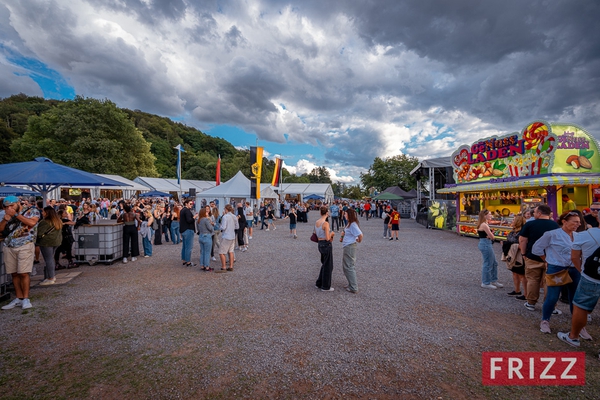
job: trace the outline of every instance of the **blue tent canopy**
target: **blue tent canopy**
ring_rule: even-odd
[[[325,197],[314,194],[309,194],[311,195],[305,196],[302,198],[305,200],[324,200],[324,198]]]
[[[121,182],[90,173],[73,168],[54,163],[49,158],[39,157],[32,161],[26,162],[6,164],[0,165],[0,185],[10,184],[17,185],[26,185],[41,193],[46,204],[48,192],[62,186],[131,186]]]
[[[18,188],[10,186],[0,186],[0,197],[15,196],[41,196],[41,193],[25,189]]]
[[[172,195],[168,193],[157,191],[150,191],[139,195],[138,197],[146,198],[147,197],[172,197]]]

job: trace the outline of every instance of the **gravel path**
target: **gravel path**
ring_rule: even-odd
[[[169,243],[154,247],[154,256],[125,264],[81,266],[82,274],[67,285],[32,289],[32,309],[0,311],[0,398],[177,398],[184,399],[207,398],[376,398],[380,399],[463,398],[597,398],[600,391],[597,341],[584,343],[580,349],[587,354],[587,386],[574,388],[485,387],[481,385],[481,351],[570,351],[554,334],[569,327],[568,306],[558,305],[565,313],[550,320],[554,335],[543,335],[537,330],[542,311],[530,312],[506,293],[512,290],[511,274],[500,262],[499,275],[506,288],[493,291],[479,287],[481,258],[476,240],[425,228],[409,220],[402,220],[399,242],[382,239],[382,220],[360,220],[366,238],[358,247],[357,273],[360,293],[354,295],[343,290],[346,281],[341,268],[341,244],[336,240],[334,250],[333,292],[320,292],[314,285],[320,267],[317,246],[309,240],[313,224],[298,224],[298,239],[290,239],[286,222],[279,222],[277,231],[256,231],[248,252],[238,252],[234,272],[219,274],[181,267],[180,246]],[[600,337],[596,314],[588,330],[593,337]],[[195,242],[193,257],[199,259],[199,244]],[[499,260],[500,246],[495,245]]]

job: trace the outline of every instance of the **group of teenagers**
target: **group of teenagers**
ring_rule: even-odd
[[[593,340],[585,327],[600,297],[600,266],[598,258],[600,250],[600,220],[598,214],[600,210],[600,203],[592,203],[589,209],[585,209],[585,214],[576,209],[563,212],[555,222],[552,218],[552,211],[550,207],[543,204],[515,216],[512,225],[512,229],[503,245],[502,257],[513,274],[514,290],[508,294],[524,301],[526,310],[535,311],[540,295],[540,289],[545,287],[540,326],[540,332],[547,334],[552,332],[550,325],[551,316],[563,313],[555,307],[560,299],[569,304],[572,317],[570,332],[557,332],[557,338],[574,347],[580,347],[580,339]],[[492,244],[496,239],[489,225],[493,214],[486,208],[479,213],[477,228],[479,240],[478,246],[483,258],[481,288],[496,289],[504,286],[498,282],[498,266]]]

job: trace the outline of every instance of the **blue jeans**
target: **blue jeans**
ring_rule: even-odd
[[[200,267],[208,267],[210,263],[210,259],[212,246],[212,234],[201,234],[199,237],[200,248],[201,252],[200,257]]]
[[[561,290],[563,286],[546,286],[547,293],[542,309],[542,320],[549,320],[560,296]],[[569,275],[573,282],[566,285],[568,292],[568,296],[571,314],[572,314],[573,300],[581,275],[577,269],[573,267],[568,267]],[[546,274],[551,274],[559,272],[565,269],[565,267],[548,264]]]
[[[145,257],[146,256],[152,256],[152,247],[151,236],[150,234],[147,236],[142,238],[143,249]]]
[[[181,257],[183,261],[187,262],[191,262],[191,257],[193,246],[194,230],[189,229],[182,233],[181,232],[182,240],[182,244]]]
[[[488,285],[498,280],[498,272],[497,270],[498,264],[496,260],[491,239],[483,238],[479,239],[479,243],[478,247],[482,254],[483,259],[482,270],[482,284]]]
[[[170,227],[171,239],[174,244],[178,244],[182,241],[179,229],[180,225],[179,221],[172,221]]]

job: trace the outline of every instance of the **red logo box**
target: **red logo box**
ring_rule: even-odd
[[[503,385],[508,386],[527,385],[561,386],[565,385],[572,386],[585,385],[585,352],[483,352],[482,357],[482,384],[489,386]]]

